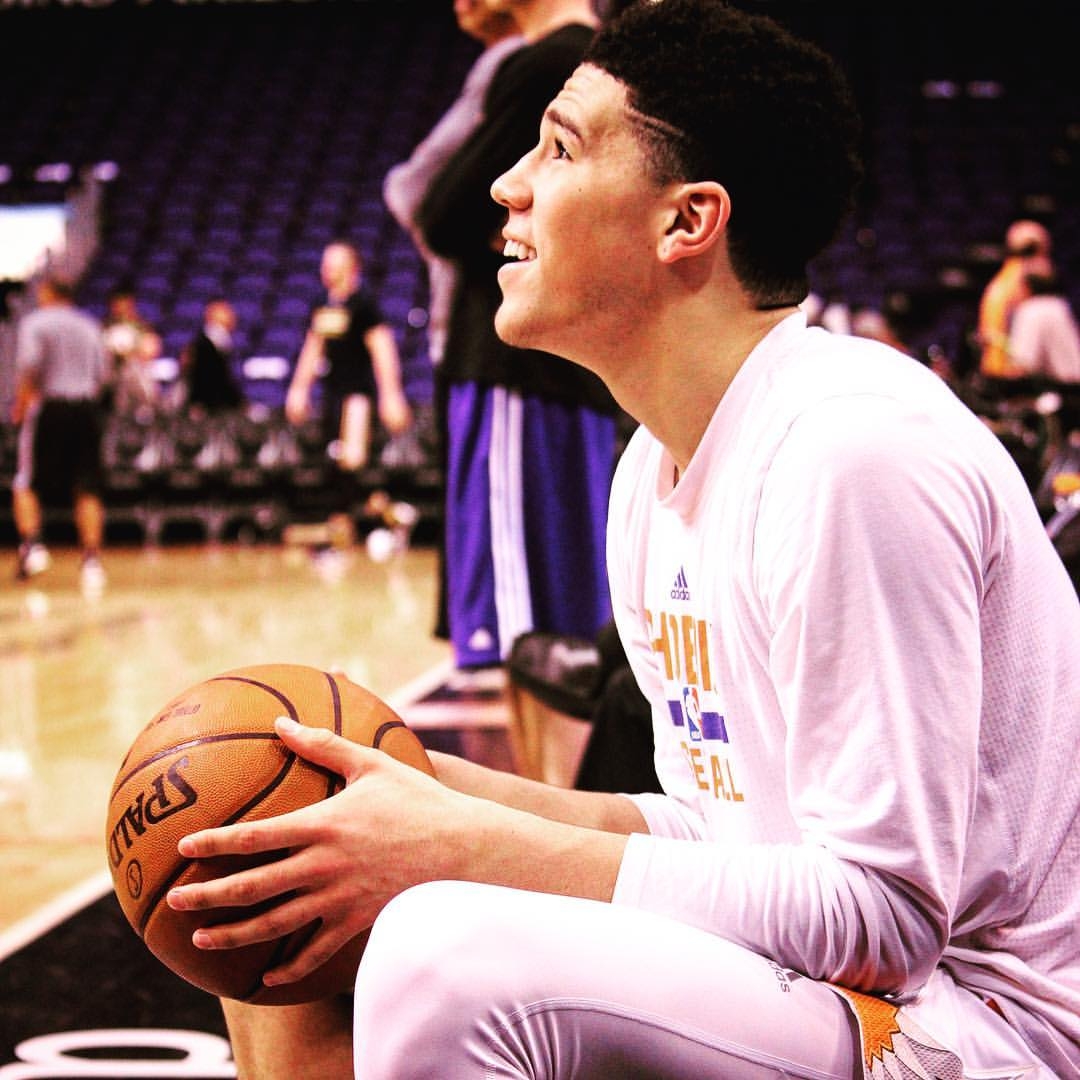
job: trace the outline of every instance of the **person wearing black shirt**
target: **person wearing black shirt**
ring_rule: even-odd
[[[493,317],[501,299],[496,273],[504,260],[499,232],[504,214],[489,196],[492,182],[530,149],[543,111],[578,63],[598,23],[588,0],[519,0],[499,6],[512,14],[526,43],[501,63],[488,87],[481,123],[431,184],[416,219],[428,249],[453,261],[458,277],[441,372],[448,402],[445,521],[447,615],[456,664],[461,668],[494,666],[504,660],[518,635],[533,630],[592,637],[611,616],[603,553],[607,498],[616,454],[618,406],[597,376],[559,357],[506,345],[496,336]]]
[[[375,300],[361,285],[362,263],[356,248],[344,242],[333,242],[324,249],[321,264],[321,278],[326,291],[325,301],[315,307],[286,397],[286,416],[294,425],[304,422],[311,412],[311,391],[316,379],[321,377],[324,394],[323,417],[328,446],[339,440],[338,464],[344,469],[356,470],[367,461],[371,402],[377,398],[378,417],[392,436],[405,431],[412,423],[412,413],[402,387],[399,355],[392,329],[385,323]]]
[[[238,407],[242,402],[243,396],[230,367],[236,321],[235,311],[227,301],[219,298],[210,301],[205,308],[203,326],[185,350],[183,358],[183,376],[186,388],[186,406],[190,409],[197,409],[209,412]]]

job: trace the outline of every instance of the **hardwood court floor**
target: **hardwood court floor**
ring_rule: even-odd
[[[305,551],[279,546],[116,548],[104,554],[109,583],[98,597],[80,592],[76,552],[53,549],[53,568],[25,584],[13,581],[14,555],[0,561],[0,937],[51,900],[105,871],[104,824],[108,795],[115,773],[134,736],[166,701],[191,684],[227,669],[256,663],[291,662],[338,669],[392,702],[408,686],[449,667],[448,646],[432,637],[436,586],[436,553],[427,549],[411,550],[386,563],[373,563],[359,546],[333,567],[321,570]]]

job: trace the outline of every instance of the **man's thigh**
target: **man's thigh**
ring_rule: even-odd
[[[852,1078],[859,1068],[858,1032],[849,1009],[828,987],[783,971],[778,965],[725,940],[672,920],[633,909],[587,901],[460,883],[435,883],[403,893],[379,918],[360,969],[356,1000],[356,1074],[358,1078],[451,1075],[456,1077],[603,1078],[663,1077],[678,1080],[720,1075],[729,1080],[772,1077]]]

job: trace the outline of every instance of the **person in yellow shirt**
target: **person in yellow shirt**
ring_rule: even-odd
[[[1050,234],[1042,224],[1030,220],[1018,220],[1009,227],[1005,241],[1005,258],[1000,268],[987,285],[980,300],[978,323],[978,341],[982,351],[979,368],[981,375],[991,379],[1012,379],[1028,374],[1023,366],[1012,361],[1008,348],[1009,330],[1013,310],[1029,294],[1025,273],[1025,261],[1034,255],[1049,255],[1051,246]]]

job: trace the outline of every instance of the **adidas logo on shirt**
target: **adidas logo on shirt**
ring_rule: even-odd
[[[671,598],[677,600],[690,600],[691,598],[687,580],[684,569],[680,568],[670,593]]]

